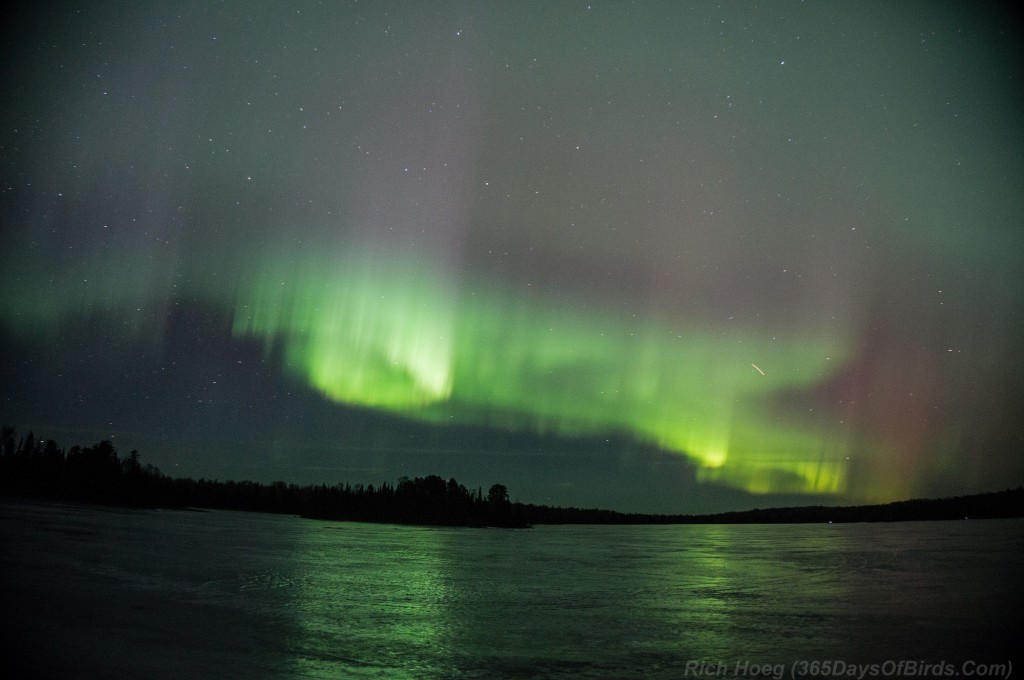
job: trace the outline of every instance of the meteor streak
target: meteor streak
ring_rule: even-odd
[[[755,364],[751,363],[751,366],[756,370],[763,376],[765,375],[764,371]]]

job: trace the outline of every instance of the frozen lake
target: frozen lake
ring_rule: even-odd
[[[876,676],[926,677],[920,667],[884,667],[885,662],[944,663],[962,673],[964,663],[1005,664],[1014,645],[1023,601],[1018,565],[1024,563],[1024,520],[1002,520],[859,525],[542,526],[531,530],[484,530],[322,522],[282,516],[225,512],[143,511],[5,502],[0,503],[0,580],[5,657],[21,677],[114,677],[663,678],[776,676],[822,669],[799,663],[879,664]]]

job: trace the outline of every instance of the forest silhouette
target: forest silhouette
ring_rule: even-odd
[[[454,480],[434,475],[375,485],[349,484],[299,486],[279,481],[270,484],[169,477],[152,464],[143,465],[136,449],[122,458],[108,439],[87,447],[61,448],[53,439],[41,440],[31,432],[19,439],[15,427],[4,425],[0,431],[0,494],[17,497],[141,508],[176,508],[221,509],[289,514],[318,519],[424,525],[522,528],[538,524],[792,523],[829,522],[864,522],[1015,517],[1024,516],[1024,488],[952,498],[910,500],[880,505],[828,507],[810,506],[761,509],[706,515],[627,514],[609,510],[554,507],[511,502],[507,487],[495,482],[485,494],[481,486],[473,491]]]

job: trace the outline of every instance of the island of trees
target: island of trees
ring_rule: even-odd
[[[608,510],[552,507],[512,502],[503,484],[471,490],[454,480],[434,475],[375,485],[350,484],[299,486],[278,481],[270,484],[169,477],[150,464],[143,465],[135,449],[122,458],[107,439],[87,447],[61,448],[54,440],[41,440],[30,432],[20,439],[14,427],[4,426],[0,432],[0,495],[140,508],[207,508],[292,514],[317,519],[453,526],[525,527],[537,524],[615,524],[863,522],[1024,517],[1024,489],[940,499],[911,500],[881,505],[833,507],[811,506],[764,509],[708,515],[670,515],[628,514]]]

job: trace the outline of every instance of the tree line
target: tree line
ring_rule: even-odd
[[[41,440],[31,432],[19,439],[14,427],[4,425],[0,431],[0,495],[144,508],[206,508],[291,514],[320,519],[429,525],[523,527],[540,524],[814,523],[880,522],[946,519],[1024,517],[1024,492],[1022,488],[950,498],[906,500],[882,505],[785,507],[702,515],[627,514],[609,510],[554,507],[511,502],[506,486],[494,483],[485,494],[480,486],[474,492],[452,478],[446,481],[437,474],[375,485],[349,484],[299,486],[279,481],[270,484],[169,477],[152,464],[143,465],[136,449],[122,458],[108,439],[87,447],[62,448],[53,440]]]
[[[169,477],[150,464],[143,465],[136,450],[121,458],[110,440],[105,440],[88,447],[61,448],[54,440],[43,440],[30,433],[18,440],[15,428],[5,425],[0,433],[0,494],[140,508],[208,508],[292,514],[321,519],[441,525],[496,526],[525,526],[520,504],[512,504],[506,486],[494,483],[485,494],[482,488],[471,491],[455,480],[434,475],[375,485],[349,484],[300,486],[279,481],[270,484]]]

